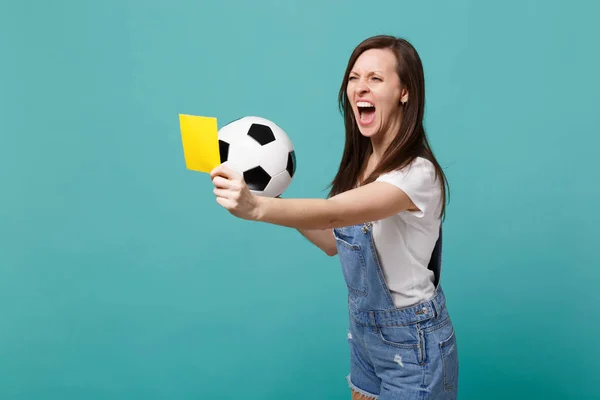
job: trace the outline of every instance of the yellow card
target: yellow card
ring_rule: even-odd
[[[187,168],[191,170],[208,173],[220,164],[220,156],[218,140],[218,127],[216,118],[179,114],[180,126],[184,155]]]

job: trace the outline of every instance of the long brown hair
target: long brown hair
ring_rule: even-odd
[[[372,151],[370,139],[362,135],[359,130],[346,92],[350,72],[357,59],[364,51],[375,48],[392,50],[396,58],[397,72],[402,84],[406,86],[409,95],[408,100],[404,105],[402,120],[399,130],[386,150],[379,163],[374,170],[361,184],[366,184],[372,182],[381,174],[406,167],[417,157],[422,157],[427,159],[435,165],[436,175],[440,182],[442,197],[442,207],[440,217],[445,216],[447,178],[435,157],[429,144],[423,124],[425,101],[425,86],[422,62],[416,50],[407,40],[387,35],[377,35],[369,38],[360,43],[354,50],[350,56],[338,96],[339,108],[344,117],[345,129],[345,146],[337,174],[330,184],[330,197],[355,187],[362,173],[368,157]]]

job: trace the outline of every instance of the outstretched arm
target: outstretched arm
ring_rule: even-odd
[[[381,219],[397,213],[410,207],[410,200],[406,194],[391,184],[379,182],[375,182],[364,186],[351,190],[328,199],[281,199],[261,197],[257,199],[256,220],[274,224],[296,228],[313,229],[327,229],[358,224]]]
[[[327,229],[358,224],[365,222],[382,219],[408,209],[415,209],[414,205],[405,192],[393,185],[383,182],[376,182],[351,190],[328,199],[289,199],[261,197],[253,195],[247,187],[241,175],[222,164],[211,172],[211,177],[215,186],[214,192],[217,202],[237,217],[299,229]]]

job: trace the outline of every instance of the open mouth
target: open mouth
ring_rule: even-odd
[[[375,117],[375,107],[372,103],[364,101],[357,102],[357,107],[359,116],[359,120],[361,124],[366,125],[372,123]]]

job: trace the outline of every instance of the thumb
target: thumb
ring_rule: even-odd
[[[213,169],[210,173],[211,180],[217,176],[221,176],[227,179],[242,179],[243,177],[242,173],[232,166],[226,161]]]

